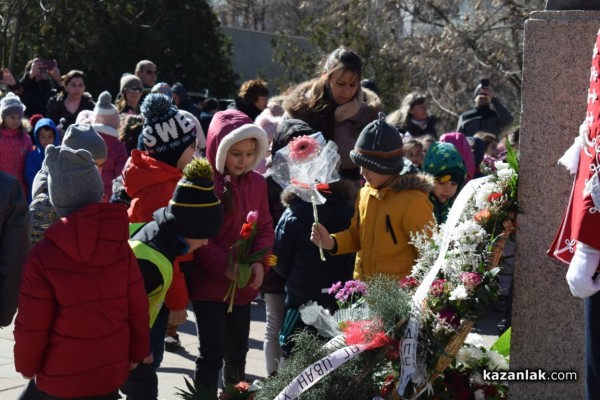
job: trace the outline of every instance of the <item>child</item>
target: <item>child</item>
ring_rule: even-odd
[[[429,196],[430,201],[433,205],[434,213],[437,223],[441,224],[445,222],[449,211],[459,191],[463,186],[467,176],[465,164],[461,156],[453,144],[438,142],[432,144],[425,157],[423,164],[423,172],[430,174],[435,178],[435,185]]]
[[[177,256],[189,253],[206,244],[208,240],[219,232],[222,224],[223,214],[221,203],[214,193],[213,174],[209,163],[205,160],[194,160],[184,169],[184,177],[178,182],[168,206],[161,208],[154,213],[152,221],[140,227],[132,236],[130,243],[138,260],[150,304],[150,326],[153,326],[162,308],[162,304],[173,277],[173,264]],[[149,365],[139,365],[137,369],[133,370],[128,381],[121,389],[129,398],[149,400],[158,398],[158,387],[155,369]],[[141,224],[132,224],[133,227]]]
[[[47,183],[48,177],[48,170],[43,162],[41,169],[35,176],[32,186],[32,201],[29,207],[30,215],[30,226],[31,240],[32,246],[43,238],[45,230],[59,218],[53,206],[50,202]],[[73,124],[68,128],[63,141],[63,145],[75,150],[84,149],[91,153],[98,170],[101,171],[107,156],[107,148],[106,144],[102,138],[90,125],[80,124]]]
[[[359,167],[367,183],[359,192],[350,228],[332,235],[328,231],[322,224],[313,224],[311,241],[334,254],[343,254],[357,252],[354,270],[354,279],[365,280],[377,273],[393,275],[399,279],[410,274],[416,257],[416,250],[410,243],[410,235],[425,229],[433,221],[432,206],[427,197],[433,185],[430,178],[423,174],[410,174],[402,156],[402,140],[396,128],[386,122],[380,113],[380,118],[367,125],[358,137],[356,145],[350,156]]]
[[[60,143],[60,137],[53,121],[47,118],[42,118],[36,123],[34,131],[34,140],[35,148],[27,154],[25,165],[25,176],[28,186],[28,203],[30,203],[32,199],[32,187],[35,176],[41,168],[45,155],[45,149],[47,145],[52,144],[57,147]]]
[[[47,230],[44,238],[31,250],[24,268],[14,333],[15,339],[15,367],[30,383],[22,396],[27,399],[37,393],[42,398],[65,399],[87,397],[110,400],[119,398],[118,389],[127,379],[130,369],[143,361],[149,352],[148,301],[144,291],[144,282],[133,253],[128,244],[128,221],[124,206],[102,203],[103,186],[100,174],[89,151],[49,145],[46,150],[46,163],[48,170],[48,187],[50,199],[61,219]]]
[[[290,354],[294,345],[292,335],[302,329],[310,329],[300,318],[299,307],[313,300],[332,314],[338,309],[335,298],[326,291],[337,281],[345,282],[352,279],[355,254],[349,253],[339,256],[326,255],[326,261],[321,261],[318,248],[310,243],[310,233],[314,220],[312,204],[301,199],[290,190],[285,189],[280,199],[287,208],[278,222],[275,234],[275,243],[273,251],[277,258],[277,267],[273,270],[286,276],[285,322],[281,329],[279,339],[285,356]],[[356,197],[356,188],[353,182],[345,178],[339,181],[329,184],[327,189],[321,192],[326,199],[324,204],[317,206],[320,222],[336,232],[349,228],[354,211],[354,201]]]
[[[32,142],[27,130],[23,125],[23,119],[25,107],[17,96],[10,92],[0,101],[0,170],[8,173],[14,176],[18,179],[22,186],[24,194],[28,197],[27,183],[25,179],[25,159],[27,154],[32,148]]]
[[[416,168],[421,168],[424,156],[424,150],[423,152],[424,147],[422,142],[417,139],[409,139],[403,142],[403,147],[404,157],[408,159]]]
[[[484,157],[482,163],[482,167],[484,167],[486,171],[483,172],[486,174],[490,174],[496,170],[495,166],[495,162],[498,161],[498,148],[499,141],[497,137],[491,133],[480,131],[473,136],[480,138],[484,142],[485,148]]]
[[[141,106],[144,121],[143,130],[139,139],[144,151],[134,149],[123,171],[123,183],[125,190],[131,201],[128,211],[130,222],[134,223],[151,221],[155,211],[168,205],[172,194],[182,176],[182,170],[193,158],[195,148],[196,132],[194,124],[183,115],[172,103],[171,99],[164,95],[156,93],[147,95]],[[155,368],[159,366],[163,357],[165,346],[165,336],[173,336],[175,343],[175,349],[180,346],[175,327],[185,322],[188,297],[184,276],[180,271],[179,264],[175,265],[172,284],[165,303],[165,309],[161,312],[153,329],[152,343]],[[168,322],[171,326],[171,331],[166,333]]]
[[[111,96],[109,92],[105,91],[99,95],[98,100],[91,115],[91,123],[95,129],[106,142],[108,150],[108,155],[102,173],[102,177],[104,184],[104,199],[106,202],[112,197],[112,183],[114,179],[120,176],[122,171],[129,156],[125,145],[120,141],[118,132],[120,123],[120,116],[118,111],[115,106],[111,104]]]
[[[449,133],[446,133],[441,136],[439,142],[452,143],[460,155],[465,165],[466,171],[467,176],[463,186],[470,180],[474,178],[475,172],[475,165],[474,154],[469,143],[469,142],[464,134],[460,132],[453,132]]]
[[[253,169],[261,160],[267,149],[267,134],[253,123],[249,117],[236,109],[215,113],[208,131],[206,153],[215,173],[215,190],[224,205],[224,222],[219,234],[195,254],[195,264],[192,270],[190,295],[196,317],[199,342],[199,356],[196,361],[195,383],[206,387],[216,395],[219,370],[223,367],[223,385],[236,384],[245,379],[245,366],[250,325],[251,303],[256,297],[266,271],[266,262],[258,262],[251,265],[252,275],[246,287],[236,291],[233,312],[227,313],[228,304],[224,299],[230,284],[236,277],[229,273],[228,265],[231,246],[239,239],[240,230],[250,211],[258,211],[257,230],[251,250],[255,251],[272,247],[274,235],[267,196],[266,180]]]

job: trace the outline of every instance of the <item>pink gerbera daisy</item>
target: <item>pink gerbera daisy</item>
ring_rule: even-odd
[[[318,149],[318,145],[317,140],[309,136],[301,136],[291,140],[289,144],[289,156],[292,161],[297,162],[304,162],[309,160],[317,154]]]

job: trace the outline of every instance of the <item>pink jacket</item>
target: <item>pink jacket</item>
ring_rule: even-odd
[[[0,130],[0,170],[8,173],[14,176],[18,179],[22,186],[26,198],[27,196],[27,185],[24,174],[25,170],[25,161],[27,153],[33,148],[31,139],[23,127],[15,130],[3,127]]]

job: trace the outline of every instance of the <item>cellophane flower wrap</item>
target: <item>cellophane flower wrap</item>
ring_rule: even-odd
[[[224,301],[229,301],[228,312],[232,312],[233,305],[235,300],[235,295],[238,289],[242,289],[246,287],[251,275],[251,265],[257,262],[266,260],[267,266],[273,266],[276,262],[272,256],[265,257],[270,249],[269,247],[252,252],[251,251],[253,243],[257,230],[258,211],[252,211],[247,214],[246,222],[241,226],[240,237],[231,247],[228,256],[228,268],[233,276],[237,264],[238,273],[236,279],[232,280],[225,295]]]
[[[325,198],[318,190],[325,188],[327,184],[338,181],[340,177],[337,168],[340,158],[336,144],[332,141],[326,141],[321,133],[297,137],[291,140],[287,146],[279,150],[273,157],[271,171],[273,179],[283,188],[288,187],[304,201],[319,204],[325,204]]]

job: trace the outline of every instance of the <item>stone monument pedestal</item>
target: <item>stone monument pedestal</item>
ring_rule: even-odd
[[[511,357],[510,367],[512,371],[541,369],[550,373],[556,371],[576,371],[579,379],[573,382],[509,382],[510,398],[522,400],[543,399],[584,399],[584,376],[583,301],[572,296],[565,279],[567,266],[548,257],[546,253],[559,226],[568,201],[573,180],[564,167],[557,165],[557,161],[572,143],[586,114],[592,52],[600,24],[600,11],[542,11],[532,13],[525,24],[520,147],[520,168],[519,201],[524,213],[519,215],[515,261]]]

